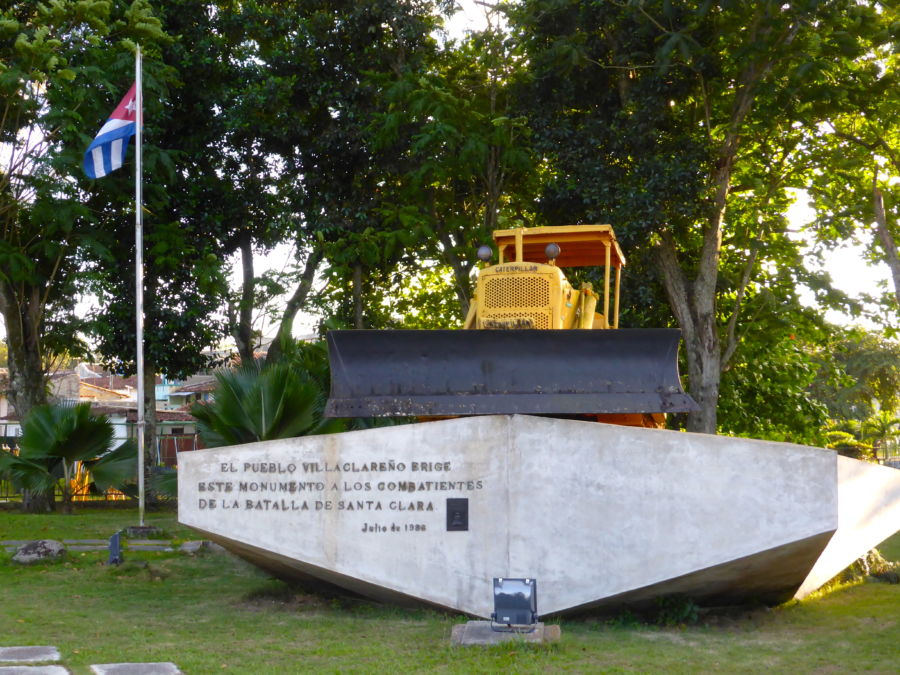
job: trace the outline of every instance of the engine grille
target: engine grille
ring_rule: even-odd
[[[484,287],[485,291],[484,304],[485,309],[512,309],[520,307],[550,307],[550,280],[545,276],[517,275],[511,275],[487,279]]]

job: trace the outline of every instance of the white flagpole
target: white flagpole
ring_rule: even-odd
[[[142,194],[142,58],[139,44],[136,49],[135,74],[136,138],[135,171],[135,250],[136,300],[136,358],[137,380],[137,400],[138,489],[139,495],[139,525],[144,528],[145,498],[144,472],[145,410],[143,339],[144,326],[143,301],[143,273]]]

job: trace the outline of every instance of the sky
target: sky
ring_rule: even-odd
[[[890,270],[887,264],[882,261],[872,265],[865,260],[865,249],[873,242],[874,232],[858,231],[858,242],[849,241],[823,253],[823,265],[816,266],[811,259],[807,258],[808,264],[814,269],[827,271],[830,275],[834,286],[850,296],[856,298],[863,294],[879,295],[879,284],[888,284],[888,288],[892,288]],[[790,230],[802,239],[801,227],[814,219],[814,210],[809,206],[807,195],[802,191],[795,191],[795,201],[787,212]],[[825,316],[831,323],[846,324],[854,322],[850,317],[834,310],[827,310]],[[812,291],[801,289],[801,301],[810,306],[815,306]],[[854,321],[870,329],[876,328],[874,324],[863,319]]]

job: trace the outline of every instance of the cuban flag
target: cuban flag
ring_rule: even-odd
[[[122,166],[130,139],[136,132],[136,85],[133,85],[95,137],[85,154],[83,165],[85,173],[91,178],[101,178]]]

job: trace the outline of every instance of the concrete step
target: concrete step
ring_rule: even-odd
[[[120,663],[91,665],[91,671],[97,675],[181,675],[181,672],[175,664],[170,662],[156,662],[154,663]]]
[[[0,663],[32,663],[52,661],[58,661],[60,658],[60,654],[57,648],[53,646],[14,646],[10,647],[0,647]]]

